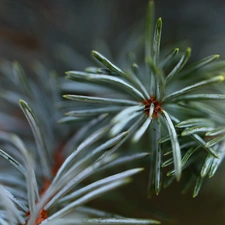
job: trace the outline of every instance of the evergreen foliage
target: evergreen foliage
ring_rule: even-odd
[[[154,190],[159,195],[162,183],[162,175],[161,168],[173,164],[174,168],[166,173],[170,180],[175,178],[179,181],[183,170],[190,177],[189,170],[196,169],[196,184],[193,196],[196,196],[202,183],[202,179],[209,173],[209,177],[213,176],[223,157],[223,150],[219,148],[224,137],[223,128],[219,129],[222,133],[218,136],[213,135],[216,130],[217,132],[216,120],[220,120],[220,109],[208,108],[208,102],[211,101],[213,105],[225,100],[225,95],[219,90],[219,84],[224,82],[224,74],[219,71],[217,66],[225,63],[216,61],[220,57],[216,55],[209,56],[197,62],[187,65],[189,59],[191,54],[191,49],[187,47],[184,52],[179,53],[179,49],[175,48],[165,56],[161,58],[160,51],[160,47],[162,28],[162,19],[159,18],[154,27],[154,4],[151,0],[148,6],[145,40],[145,56],[143,60],[139,62],[134,61],[129,69],[122,70],[115,65],[105,57],[96,51],[92,52],[93,56],[99,63],[103,67],[88,67],[85,72],[75,71],[71,71],[67,72],[66,78],[76,82],[81,82],[93,83],[93,88],[85,95],[71,94],[63,95],[67,99],[73,100],[75,109],[66,113],[69,116],[77,119],[82,119],[105,113],[109,114],[109,123],[111,127],[110,133],[112,136],[117,134],[125,129],[129,130],[129,136],[131,136],[131,150],[133,143],[140,141],[144,143],[144,148],[150,152],[151,159],[149,185],[149,195]],[[98,90],[100,86],[95,86],[95,82],[106,89],[103,93]],[[165,155],[170,158],[164,160],[162,155]],[[211,135],[214,138],[207,138]]]
[[[219,55],[212,55],[193,63],[188,62],[192,52],[189,47],[182,51],[175,47],[166,55],[161,54],[162,19],[160,17],[154,24],[154,2],[150,0],[147,11],[145,37],[141,56],[133,57],[130,68],[120,68],[100,53],[93,50],[92,55],[100,67],[87,67],[85,71],[72,71],[66,72],[67,81],[61,82],[61,78],[53,72],[49,76],[46,68],[40,62],[35,62],[33,69],[37,76],[31,80],[17,61],[12,64],[4,60],[1,66],[1,72],[6,76],[2,79],[1,92],[2,110],[0,114],[1,131],[0,136],[0,224],[7,225],[108,224],[159,224],[159,221],[152,219],[126,217],[85,206],[88,202],[129,183],[135,174],[140,173],[144,168],[133,166],[137,160],[142,162],[144,158],[150,157],[150,168],[148,194],[159,194],[162,186],[166,187],[175,180],[179,181],[181,177],[185,180],[184,191],[195,181],[193,196],[197,197],[205,177],[212,177],[224,158],[225,128],[222,115],[225,93],[223,93],[225,76],[222,72],[225,66],[225,62],[218,60]],[[129,168],[121,171],[121,165]],[[13,111],[12,116],[8,111]],[[62,116],[65,111],[67,116]]]

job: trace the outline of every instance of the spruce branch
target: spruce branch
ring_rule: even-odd
[[[72,217],[66,218],[67,214],[89,201],[130,181],[130,176],[131,176],[144,170],[140,168],[132,169],[102,179],[80,188],[76,188],[83,180],[88,178],[96,172],[103,166],[108,164],[107,168],[119,165],[112,162],[119,158],[114,153],[119,143],[127,133],[119,135],[91,151],[88,147],[98,140],[94,135],[82,143],[80,145],[64,162],[53,180],[46,180],[45,173],[46,172],[42,171],[42,182],[37,189],[36,176],[34,172],[34,167],[38,165],[32,165],[33,160],[31,155],[29,155],[23,141],[14,134],[2,133],[1,134],[2,141],[6,141],[17,148],[23,156],[24,159],[23,166],[15,159],[3,150],[1,151],[3,158],[15,167],[24,176],[20,178],[27,180],[26,190],[27,192],[27,203],[23,204],[17,197],[12,195],[7,189],[9,187],[0,187],[5,191],[2,191],[0,196],[1,200],[8,202],[5,211],[6,215],[10,215],[11,221],[6,219],[10,224],[16,224],[16,220],[21,224],[51,224],[52,222],[56,223],[64,219],[66,224]],[[147,224],[157,224],[157,221],[144,219],[132,219],[124,218],[121,220],[116,220],[121,224],[126,224],[133,220],[132,224],[138,224],[142,223]],[[73,220],[85,224],[87,219],[93,225],[97,219],[103,224],[115,220],[112,218],[108,218],[104,220],[99,218],[93,219],[84,218],[81,220],[74,215]],[[89,154],[83,159],[77,156],[82,152],[88,149]],[[145,156],[146,154],[133,156],[132,160],[138,159]],[[45,182],[47,182],[47,187],[39,193],[40,187],[46,186]],[[105,154],[106,151],[112,150],[111,154]],[[98,135],[102,136],[102,132],[98,131]],[[14,177],[16,174],[12,174]]]
[[[210,147],[224,138],[221,136],[206,144],[201,135],[202,133],[212,131],[217,127],[211,127],[212,120],[208,113],[204,113],[201,109],[194,106],[196,101],[206,102],[211,100],[216,101],[221,101],[225,98],[222,93],[217,90],[214,86],[224,82],[224,76],[219,70],[224,67],[217,60],[220,55],[212,55],[191,64],[187,64],[191,54],[191,49],[187,48],[185,51],[178,54],[179,49],[175,48],[163,58],[160,55],[160,47],[162,32],[162,19],[159,18],[154,29],[154,2],[150,1],[147,11],[147,16],[145,40],[145,62],[133,62],[130,70],[125,70],[121,69],[103,55],[96,51],[92,51],[92,55],[102,66],[102,68],[88,67],[85,72],[75,71],[70,71],[66,72],[66,78],[75,82],[74,87],[81,81],[92,85],[92,89],[86,91],[86,95],[70,94],[63,95],[64,97],[76,102],[74,105],[75,110],[65,114],[82,120],[85,117],[106,113],[108,114],[108,120],[111,127],[111,135],[115,135],[127,128],[132,136],[132,143],[136,143],[140,141],[146,142],[151,156],[151,172],[149,183],[150,185],[149,189],[152,190],[152,186],[155,186],[155,192],[158,194],[160,188],[158,183],[161,183],[161,165],[168,165],[160,160],[161,151],[164,152],[169,142],[165,141],[162,147],[162,139],[165,135],[170,141],[173,155],[169,162],[174,164],[173,174],[179,181],[182,171],[189,165],[182,163],[182,158],[192,158],[191,149],[199,148],[207,151],[215,160],[219,157],[216,149]],[[106,97],[98,91],[98,86],[109,91],[102,92],[110,97]],[[187,148],[180,148],[186,143],[194,143]],[[157,121],[156,128],[152,129],[154,121]],[[182,124],[182,121],[190,121],[188,125]],[[144,138],[151,136],[151,143]],[[198,124],[194,127],[191,125],[191,121]],[[182,136],[190,136],[192,140],[185,138]],[[154,134],[155,130],[159,131],[159,135]],[[202,124],[203,120],[207,120],[207,124]],[[195,116],[202,119],[196,119]],[[197,191],[201,188],[198,186]],[[97,88],[94,84],[98,84]]]
[[[20,78],[18,82],[22,82],[18,89],[18,93],[14,94],[14,90],[8,92],[14,99],[8,103],[16,105],[16,99],[21,109],[31,128],[27,137],[22,136],[21,126],[18,130],[18,135],[11,132],[0,132],[0,141],[2,148],[0,151],[0,163],[6,168],[0,172],[0,180],[1,184],[0,205],[1,216],[0,223],[10,225],[56,224],[60,223],[69,224],[73,221],[78,224],[94,224],[98,221],[103,224],[113,223],[124,224],[159,224],[157,220],[130,218],[122,217],[118,220],[119,216],[103,212],[99,214],[101,215],[90,213],[98,210],[88,208],[82,206],[86,203],[125,184],[130,182],[132,176],[142,171],[142,168],[129,169],[109,175],[104,174],[105,170],[116,168],[127,163],[146,157],[149,153],[132,154],[120,157],[115,153],[129,132],[125,132],[119,133],[109,140],[105,140],[104,136],[110,130],[111,126],[105,126],[92,132],[90,136],[86,135],[108,116],[104,115],[94,119],[80,130],[70,139],[63,144],[57,143],[56,148],[51,148],[55,145],[49,145],[47,141],[52,140],[62,133],[64,137],[68,132],[63,132],[55,125],[58,117],[54,115],[61,113],[48,105],[40,104],[39,97],[32,93],[37,93],[38,87],[28,78],[20,65],[16,62],[12,68]],[[57,96],[60,95],[61,90],[53,88],[52,90],[44,90],[48,93],[46,101],[51,102],[51,106],[57,100]],[[83,181],[87,182],[96,173],[102,174],[106,176],[93,181],[89,184],[83,184]],[[87,211],[81,217],[79,214],[81,206]],[[49,120],[49,116],[52,112],[53,120]],[[24,99],[18,99],[20,92]],[[8,95],[4,95],[4,99],[8,101]],[[38,69],[43,69],[39,63]],[[46,95],[41,90],[40,94]],[[23,91],[28,93],[22,95]]]

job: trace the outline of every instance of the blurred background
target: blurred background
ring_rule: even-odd
[[[88,58],[96,40],[103,39],[110,47],[110,49],[114,55],[120,50],[136,26],[138,26],[145,16],[148,0],[111,0],[106,1],[102,0],[67,0],[63,1],[57,0],[0,0],[0,57],[22,61],[22,63],[34,57],[41,59],[51,66],[55,68],[56,48],[57,44],[65,44],[78,52]],[[193,56],[197,58],[211,54],[220,54],[224,59],[225,31],[224,26],[225,16],[224,12],[225,8],[225,2],[221,0],[208,1],[200,0],[178,1],[180,0],[156,0],[156,17],[163,17],[163,33],[162,44],[166,45],[170,44],[173,45],[181,41],[188,41],[190,46],[193,47]],[[79,67],[79,62],[74,62],[74,67]]]
[[[144,18],[146,14],[146,7],[148,0],[69,0],[0,0],[0,58],[19,61],[25,68],[34,60],[40,60],[49,70],[54,69],[59,75],[64,76],[64,72],[70,69],[83,70],[86,66],[90,66],[90,52],[95,46],[106,45],[104,49],[108,49],[115,59],[132,33],[137,32],[141,37],[144,31]],[[146,198],[146,187],[138,186],[146,178],[146,174],[140,175],[129,187],[129,191],[126,190],[127,196],[123,196],[124,207],[128,207],[126,216],[153,217],[162,220],[164,224],[198,225],[225,224],[225,183],[224,172],[225,166],[221,166],[216,176],[209,180],[205,185],[197,198],[193,200],[191,192],[184,195],[180,194],[180,184],[175,184],[163,191],[158,197]],[[174,46],[179,47],[179,43],[184,42],[193,48],[193,60],[213,54],[220,54],[223,60],[225,56],[225,1],[221,0],[208,1],[202,0],[156,0],[156,17],[162,17],[163,25],[162,46]],[[115,202],[109,201],[107,205],[101,205],[101,200],[98,206],[104,209],[118,211]],[[66,57],[66,63],[61,59]]]

